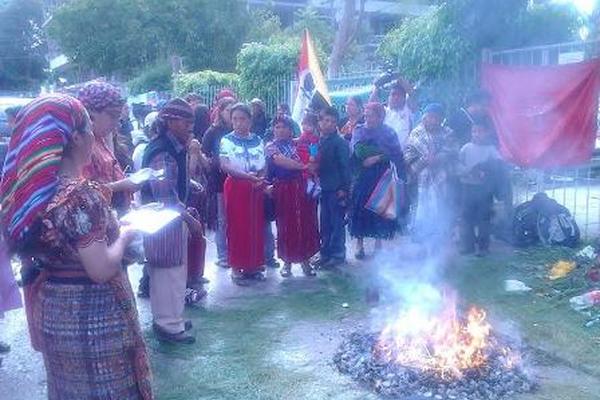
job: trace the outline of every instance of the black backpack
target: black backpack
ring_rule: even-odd
[[[549,198],[545,193],[538,193],[532,199],[516,207],[513,219],[513,244],[520,246],[525,246],[532,245],[540,241],[546,245],[556,245],[574,247],[579,243],[580,237],[580,230],[575,220],[567,208],[561,205],[554,200]]]
[[[536,208],[536,204],[532,201],[527,201],[515,207],[514,211],[512,227],[512,242],[514,246],[525,247],[536,244],[539,240],[537,229],[538,212]]]
[[[544,194],[538,206],[539,210],[537,225],[537,229],[539,237],[542,243],[546,245],[558,245],[570,247],[574,247],[579,243],[580,237],[580,230],[575,220],[567,208],[558,203]]]

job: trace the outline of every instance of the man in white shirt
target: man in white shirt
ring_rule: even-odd
[[[413,121],[415,104],[412,100],[413,87],[405,80],[401,78],[391,84],[386,106],[385,105],[386,113],[384,123],[392,128],[395,132],[403,149],[407,143],[408,137],[413,127]],[[375,86],[371,94],[369,101],[379,101],[380,86]]]

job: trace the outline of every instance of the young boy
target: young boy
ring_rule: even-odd
[[[487,115],[474,116],[471,132],[471,141],[463,146],[459,155],[459,169],[462,191],[461,254],[471,254],[475,252],[479,257],[487,254],[489,250],[490,234],[490,225],[493,201],[493,173],[500,156],[496,148],[491,143],[493,128],[493,124]]]
[[[345,214],[350,185],[350,156],[348,144],[338,133],[337,128],[339,116],[337,110],[332,107],[327,107],[320,112],[319,119],[319,128],[321,137],[319,145],[319,164],[318,173],[322,190],[321,195],[320,225],[321,229],[321,245],[319,265],[322,268],[330,268],[344,263],[346,258],[345,235]]]

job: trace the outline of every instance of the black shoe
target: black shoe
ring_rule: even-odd
[[[184,327],[185,331],[188,331],[192,329],[193,328],[193,324],[191,320],[185,320]]]
[[[194,344],[196,340],[195,338],[184,331],[175,334],[166,332],[161,328],[153,323],[153,329],[155,333],[158,340],[162,342],[176,344]]]
[[[356,252],[355,257],[358,260],[363,260],[367,257],[366,256],[364,249],[361,248]]]
[[[0,342],[0,354],[4,354],[10,352],[11,349],[10,345],[7,344],[3,342]]]
[[[149,278],[145,278],[143,276],[140,280],[137,295],[140,298],[149,298],[150,296],[150,289],[149,284],[150,286]]]

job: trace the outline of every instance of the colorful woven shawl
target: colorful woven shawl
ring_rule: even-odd
[[[81,102],[74,98],[66,95],[51,95],[38,98],[25,106],[19,114],[14,132],[10,141],[0,184],[0,222],[8,242],[13,247],[21,240],[54,195],[59,181],[58,173],[64,149],[75,130],[88,129],[89,118]]]

